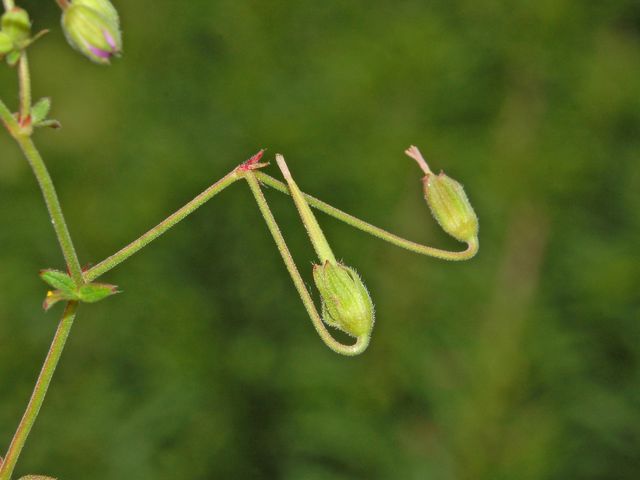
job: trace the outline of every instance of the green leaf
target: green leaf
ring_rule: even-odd
[[[68,296],[72,296],[77,297],[76,293],[77,287],[75,283],[67,273],[52,269],[41,270],[39,274],[43,281],[53,288],[61,291]]]
[[[77,294],[80,301],[87,303],[96,303],[108,297],[118,293],[117,286],[113,285],[97,283],[91,283],[80,287]]]
[[[51,106],[51,101],[49,97],[44,97],[36,102],[31,109],[31,115],[32,123],[36,124],[41,122],[45,120],[49,113]]]

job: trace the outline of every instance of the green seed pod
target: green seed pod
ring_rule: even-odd
[[[7,54],[8,53],[13,50],[13,41],[10,36],[5,33],[1,31],[0,32],[0,57]]]
[[[462,242],[469,242],[478,236],[478,219],[467,197],[461,184],[442,173],[437,175],[430,173],[423,178],[424,195],[433,215],[445,232]]]
[[[326,261],[323,265],[314,265],[313,272],[314,279],[322,299],[322,305],[323,321],[327,324],[341,330],[354,337],[369,336],[372,330],[374,322],[374,307],[370,296],[364,284],[358,274],[352,269],[341,264]]]
[[[119,16],[117,10],[109,0],[74,0],[72,5],[80,5],[85,6],[91,8],[103,16],[116,24],[119,24]]]
[[[101,14],[92,8],[75,2],[63,11],[62,26],[68,41],[72,47],[96,63],[106,65],[110,63],[110,57],[120,54],[122,47],[121,36],[117,20]]]
[[[31,23],[28,13],[23,9],[15,7],[3,14],[1,19],[2,31],[9,36],[15,45],[25,41],[29,39],[31,32]]]

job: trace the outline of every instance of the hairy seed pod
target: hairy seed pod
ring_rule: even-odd
[[[431,174],[426,175],[423,180],[424,195],[433,215],[445,232],[462,242],[472,241],[478,234],[478,219],[461,184],[441,172],[439,175]]]
[[[322,299],[322,305],[323,321],[327,324],[355,337],[370,336],[374,322],[374,307],[370,296],[359,275],[353,269],[338,263],[327,261],[322,265],[314,265],[313,272],[314,279]]]

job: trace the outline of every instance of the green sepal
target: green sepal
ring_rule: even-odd
[[[16,6],[2,15],[1,19],[2,31],[8,35],[13,41],[15,45],[26,40],[30,37],[31,27],[30,19],[28,13],[23,9],[17,7]]]
[[[61,123],[57,120],[53,119],[49,119],[33,124],[34,127],[40,128],[47,127],[53,129],[58,129],[62,128],[62,127]]]
[[[0,56],[5,55],[15,48],[13,46],[13,41],[9,35],[4,32],[0,31]]]
[[[37,124],[45,120],[49,113],[51,106],[51,101],[49,97],[44,97],[39,100],[32,106],[31,111],[31,117],[32,123]]]
[[[74,292],[70,294],[65,293],[60,290],[53,291],[48,291],[43,304],[43,308],[46,312],[56,304],[62,301],[77,301],[77,296]]]
[[[83,5],[93,9],[97,12],[116,24],[119,23],[119,16],[117,11],[113,5],[109,0],[75,0],[72,2],[76,5]]]
[[[17,50],[15,50],[7,54],[6,59],[7,64],[11,67],[14,67],[19,61],[21,56],[21,52]]]
[[[95,303],[115,294],[119,293],[117,286],[108,284],[94,283],[90,283],[80,287],[77,291],[78,300],[85,303]]]
[[[52,269],[48,269],[44,270],[41,270],[39,274],[42,280],[50,286],[57,290],[59,290],[66,295],[76,297],[68,299],[76,299],[77,297],[76,290],[77,292],[77,287],[74,281],[67,273]]]

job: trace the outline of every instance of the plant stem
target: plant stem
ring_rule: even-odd
[[[314,303],[297,268],[283,236],[270,209],[259,184],[256,175],[253,171],[248,171],[245,176],[255,198],[262,215],[273,237],[289,273],[316,330],[325,344],[331,349],[337,353],[350,356],[361,354],[367,348],[369,341],[369,335],[361,336],[357,338],[356,343],[350,346],[341,344],[334,339],[325,327],[317,311]]]
[[[468,243],[468,247],[465,251],[459,252],[452,252],[431,247],[407,240],[357,218],[330,205],[310,195],[303,193],[304,199],[313,207],[351,226],[399,247],[419,254],[438,258],[446,260],[457,261],[466,260],[473,257],[477,253],[479,245],[477,238]],[[262,172],[259,171],[254,174],[258,180],[264,184],[269,186],[282,193],[290,194],[290,190],[286,184]]]
[[[5,9],[5,11],[7,11],[15,7],[15,5],[14,0],[3,0],[3,4]]]
[[[29,163],[32,168],[41,189],[61,248],[69,271],[72,278],[76,284],[80,285],[84,283],[81,267],[67,226],[64,217],[56,191],[49,173],[43,160],[30,137],[25,135],[16,135],[15,137]]]
[[[336,265],[336,260],[323,232],[297,184],[293,179],[288,167],[283,156],[277,153],[276,160],[278,165],[288,185],[292,197],[315,250],[319,258],[321,265],[328,261]]]
[[[121,263],[163,234],[197,209],[217,194],[242,177],[237,168],[226,175],[197,196],[188,203],[161,222],[156,226],[117,252],[84,273],[84,278],[86,282],[91,282]]]
[[[67,339],[75,318],[77,303],[69,302],[66,307],[58,327],[27,407],[20,423],[14,435],[3,463],[0,467],[0,480],[10,480],[19,456],[41,408]]]
[[[27,52],[23,51],[20,57],[18,69],[19,81],[20,116],[19,114],[20,123],[24,124],[28,118],[30,114],[32,104],[31,93],[31,81]]]

